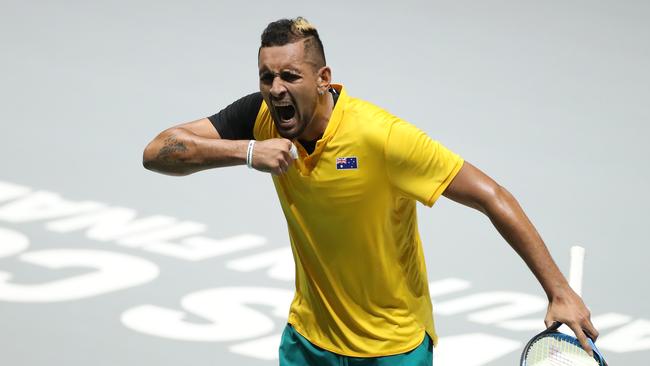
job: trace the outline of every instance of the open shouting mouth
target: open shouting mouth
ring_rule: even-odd
[[[296,113],[295,107],[292,105],[289,104],[285,105],[276,105],[274,106],[277,113],[282,122],[288,122],[293,119]]]

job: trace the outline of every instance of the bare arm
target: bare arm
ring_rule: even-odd
[[[143,166],[150,170],[169,175],[187,175],[205,169],[244,164],[246,155],[247,141],[243,140],[225,140],[220,138],[219,134],[208,119],[204,118],[196,121],[186,123],[166,129],[155,137],[146,147],[143,154]]]
[[[462,204],[476,209],[487,215],[497,230],[526,263],[540,283],[550,300],[545,322],[548,327],[555,321],[562,322],[572,329],[584,348],[589,352],[591,351],[586,339],[585,332],[595,340],[599,334],[590,321],[590,313],[580,298],[569,286],[567,281],[556,265],[541,237],[516,200],[508,191],[478,169],[466,161],[461,169],[442,195]]]
[[[147,169],[164,174],[178,176],[188,175],[203,170],[213,168],[246,164],[246,154],[249,140],[233,140],[221,139],[217,131],[208,118],[198,120],[178,125],[165,130],[156,136],[146,147],[143,153],[143,166]],[[260,141],[255,144],[253,159],[253,167],[259,170],[279,174],[286,172],[291,162],[290,148],[291,142],[285,139],[269,139],[271,140]]]

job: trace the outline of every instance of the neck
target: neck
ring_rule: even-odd
[[[313,119],[303,133],[299,137],[300,140],[307,141],[313,141],[319,139],[324,133],[334,108],[334,102],[332,94],[328,90],[324,95],[319,97],[318,107]]]

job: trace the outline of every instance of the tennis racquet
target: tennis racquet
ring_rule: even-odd
[[[574,337],[557,331],[557,329],[561,324],[557,322],[550,327],[537,335],[530,340],[524,349],[521,359],[520,366],[608,366],[604,358],[591,339],[587,339],[593,351],[593,357],[583,350],[578,340]]]
[[[558,329],[562,323],[556,322],[547,329],[533,337],[527,344],[522,353],[520,365],[523,366],[607,366],[604,358],[591,339],[587,339],[593,351],[594,357],[590,356],[581,346],[578,340],[574,337],[558,331]],[[584,248],[575,246],[571,248],[571,262],[569,283],[576,293],[581,294],[582,282],[582,275],[584,256]]]

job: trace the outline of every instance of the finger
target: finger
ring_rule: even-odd
[[[545,325],[547,329],[550,328],[553,323],[553,320],[551,318],[547,317],[544,320]]]
[[[288,171],[294,164],[295,159],[287,153],[285,155],[285,159],[284,163],[286,164],[286,171]]]
[[[278,169],[279,175],[285,174],[288,169],[288,165],[287,162],[283,160],[279,160],[278,163]]]
[[[291,141],[292,140],[284,139],[282,140],[285,145],[284,144],[283,150],[284,152],[288,152],[290,151],[293,144]]]
[[[278,160],[276,164],[271,165],[270,170],[270,172],[274,175],[278,176],[284,173],[283,172],[282,160]]]
[[[550,313],[547,313],[545,319],[544,317],[544,322],[547,329],[556,330],[561,324],[560,322],[556,321]]]
[[[583,330],[590,339],[595,342],[599,335],[599,333],[593,324],[590,319],[589,319],[583,327]]]
[[[551,330],[554,331],[558,329],[562,324],[561,322],[555,321],[549,321],[545,324],[547,324],[547,330]]]
[[[593,357],[593,352],[591,347],[587,339],[587,337],[583,331],[577,323],[572,323],[571,325],[567,324],[572,330],[576,336],[582,347],[589,355]]]
[[[291,151],[283,151],[282,153],[285,160],[290,164],[296,159]],[[297,151],[296,149],[296,153],[297,155]]]

